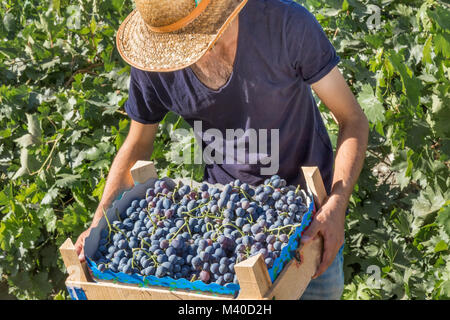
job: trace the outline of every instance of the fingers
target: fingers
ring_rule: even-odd
[[[76,243],[75,246],[76,253],[78,254],[78,259],[79,257],[80,262],[84,262],[85,261],[84,250],[84,243],[85,237],[84,233],[82,234],[81,234]]]
[[[78,256],[81,252],[82,248],[81,244],[81,240],[82,239],[78,238],[74,246],[75,246],[75,249]]]
[[[78,257],[80,261],[81,262],[85,262],[84,247],[84,243],[83,243],[81,251]]]
[[[315,279],[324,273],[328,268],[331,264],[333,260],[333,258],[331,255],[327,255],[329,256],[323,258],[321,263],[318,268],[315,274],[313,275],[312,279]]]
[[[315,274],[313,275],[312,279],[315,279],[324,273],[332,263],[335,257],[337,252],[335,249],[336,249],[333,245],[327,238],[328,237],[324,237],[324,249],[320,265],[318,267]]]
[[[313,220],[313,221],[309,227],[308,227],[304,233],[301,238],[301,242],[302,244],[306,244],[313,240],[320,230],[320,224],[317,220]]]
[[[85,238],[87,237],[83,237],[82,240],[80,247],[80,249],[81,249],[78,257],[79,257],[80,262],[85,262],[84,248]]]

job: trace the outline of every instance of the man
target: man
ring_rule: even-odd
[[[95,227],[102,216],[103,208],[107,209],[119,192],[134,185],[129,170],[137,160],[147,160],[151,157],[153,144],[158,124],[169,110],[184,117],[191,125],[197,120],[202,121],[202,130],[214,129],[223,133],[228,129],[279,129],[279,141],[269,142],[277,146],[280,157],[278,174],[290,184],[298,184],[304,182],[299,169],[303,165],[319,166],[329,196],[301,240],[306,243],[319,234],[324,238],[324,250],[321,264],[302,298],[307,299],[339,299],[343,290],[342,251],[344,240],[344,224],[347,205],[363,163],[368,137],[368,121],[336,66],[340,60],[317,21],[305,8],[293,2],[276,0],[204,0],[200,2],[192,0],[136,0],[136,9],[121,25],[117,37],[118,49],[124,59],[132,65],[129,98],[125,108],[132,121],[128,136],[112,164],[102,198],[90,228]],[[262,163],[216,164],[206,165],[205,181],[223,183],[238,179],[254,185],[266,179],[261,173]],[[311,88],[329,109],[339,125],[339,131],[336,154],[334,159],[330,141],[312,94]],[[76,247],[83,261],[83,240],[90,233],[89,229],[79,236]]]

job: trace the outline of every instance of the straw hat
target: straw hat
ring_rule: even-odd
[[[215,42],[234,18],[244,6],[247,0],[135,0],[136,8],[124,21],[119,28],[117,35],[117,47],[120,54],[127,63],[139,69],[146,71],[173,71],[187,67],[199,60]]]

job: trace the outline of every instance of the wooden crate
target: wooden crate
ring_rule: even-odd
[[[109,282],[95,282],[91,277],[86,263],[80,263],[71,239],[67,239],[59,249],[69,275],[65,283],[72,298],[79,300],[90,299],[97,300],[120,299],[149,300],[231,300],[235,299],[256,300],[295,300],[300,298],[320,263],[323,244],[322,237],[318,237],[305,246],[300,245],[294,258],[286,264],[276,280],[272,283],[262,255],[260,254],[251,257],[235,265],[235,270],[240,286],[239,295],[235,298],[230,296],[183,290],[174,290],[157,286],[144,288],[135,285]],[[302,167],[303,172],[307,185],[314,197],[316,208],[319,208],[326,198],[326,193],[320,173],[317,167]],[[153,163],[148,161],[138,161],[131,170],[133,180],[137,183],[143,183],[149,179],[157,177]]]

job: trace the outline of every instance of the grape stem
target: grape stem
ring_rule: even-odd
[[[246,199],[250,201],[254,199],[253,198],[239,186],[233,186],[233,189],[238,190],[239,190],[239,192],[243,194]]]
[[[230,223],[223,224],[218,228],[217,228],[216,232],[216,236],[220,230],[226,226],[231,226],[235,228],[235,229],[239,231],[239,233],[243,236],[245,236],[245,234],[235,225],[229,222]],[[215,241],[218,238],[216,237],[213,239],[211,239]]]
[[[208,222],[206,224],[207,231],[215,230],[214,229],[214,225],[213,227],[212,223]],[[210,228],[212,229],[208,229],[208,226],[212,227]]]
[[[273,189],[274,191],[275,189],[271,184],[271,183],[268,184],[263,186],[268,187],[269,187]]]
[[[191,235],[188,225],[187,219],[185,219],[185,223],[179,228],[169,240],[169,244],[171,244],[172,241],[179,233],[185,226],[187,227],[190,234],[192,237],[192,233]]]
[[[133,269],[134,267],[134,258],[136,250],[142,250],[139,248],[133,248],[132,251],[133,255],[132,256],[132,261],[131,265]]]
[[[108,225],[109,230],[108,233],[108,241],[110,241],[110,237],[112,229],[111,225],[108,218],[107,217],[106,212],[104,208],[102,208],[103,214],[105,218]]]
[[[281,231],[283,229],[288,228],[292,228],[296,227],[295,228],[301,225],[302,224],[294,224],[296,225],[291,224],[289,225],[288,225],[276,228],[270,229],[268,229],[269,232],[276,231]]]
[[[158,263],[156,259],[155,260],[155,255],[151,255],[151,254],[144,250],[142,251],[153,260],[155,267],[158,267],[159,264]],[[144,239],[143,241],[145,242]]]
[[[245,251],[246,258],[249,258],[250,254],[251,253],[249,248],[247,247],[246,246]]]
[[[211,202],[211,198],[208,202],[200,204],[200,205],[188,211],[181,212],[183,213],[181,214],[185,214],[191,217],[195,218],[196,216],[191,215],[190,213],[196,211],[196,210],[201,208],[207,205]]]
[[[150,257],[153,261],[156,268],[160,265],[159,264],[157,261],[157,258],[156,260],[154,253],[153,255],[150,255]]]
[[[113,226],[115,230],[116,230],[122,234],[126,239],[128,242],[129,240],[129,239],[126,235],[122,230],[115,226]]]
[[[175,202],[175,195],[178,190],[180,187],[181,182],[178,182],[175,187],[173,191],[172,197],[172,201]]]
[[[154,228],[151,234],[152,235],[153,235],[157,228],[157,224],[156,226],[155,222],[153,222],[152,218],[149,212],[147,210],[147,215],[152,224],[153,224]]]
[[[118,209],[116,207],[116,211],[115,212],[117,217],[120,222],[122,222],[122,218],[121,220]]]
[[[151,244],[150,244],[142,238],[140,239],[141,241],[141,249],[143,249],[143,247],[142,243],[144,243],[148,245],[150,248],[151,246]]]

